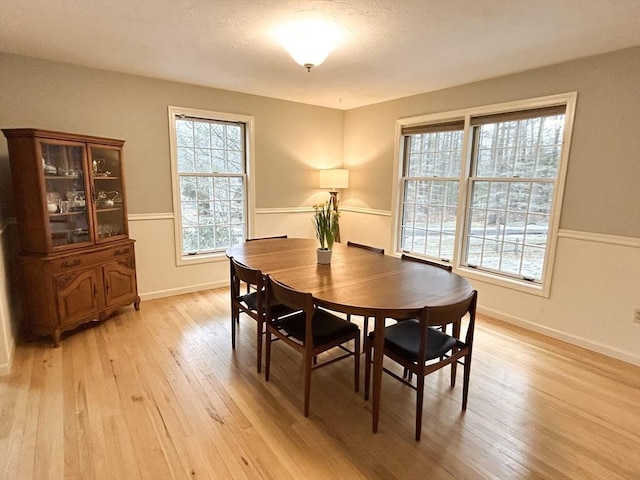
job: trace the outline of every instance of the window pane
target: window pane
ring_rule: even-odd
[[[214,198],[217,200],[229,200],[229,179],[225,177],[219,177],[214,179]]]
[[[211,150],[209,149],[197,148],[196,151],[195,172],[202,173],[211,173]]]
[[[231,201],[230,204],[230,220],[232,224],[244,224],[244,206],[243,202],[239,201]]]
[[[227,153],[227,173],[238,173],[242,171],[242,161],[241,152],[229,151]]]
[[[229,183],[230,199],[236,200],[240,200],[244,199],[244,190],[243,179],[239,177],[233,177],[229,179]]]
[[[528,246],[525,246],[523,252],[523,262],[522,275],[534,279],[538,279],[542,277],[545,253],[545,248],[541,248]]]
[[[180,185],[181,201],[187,201],[196,200],[196,191],[197,193],[196,184],[196,177],[186,176],[180,176]]]
[[[192,147],[194,146],[193,133],[193,122],[188,120],[176,120],[176,138],[178,146]]]
[[[198,200],[213,200],[213,178],[209,176],[205,177],[197,177],[197,196]]]
[[[199,250],[212,250],[215,248],[214,231],[214,226],[203,226],[199,228]]]
[[[240,127],[236,126],[226,126],[227,142],[227,149],[230,150],[240,151],[242,146],[241,135],[241,131]]]
[[[222,173],[226,171],[225,154],[224,150],[212,150],[212,166],[213,172],[218,173]]]
[[[215,221],[214,210],[214,206],[213,202],[197,202],[198,207],[198,225],[212,225]]]
[[[224,139],[225,133],[225,126],[220,124],[212,124],[211,127],[211,144],[212,148],[219,149],[225,149],[225,143]]]
[[[195,144],[196,147],[210,149],[210,133],[209,124],[204,122],[194,122],[194,126]]]
[[[244,228],[244,224],[242,225],[232,225],[231,230],[231,237],[230,244],[232,245],[237,243],[242,242],[245,237]]]
[[[230,226],[225,226],[219,225],[215,227],[215,248],[224,248],[230,245],[231,234],[230,233]]]
[[[182,226],[193,226],[198,224],[198,213],[197,206],[196,202],[182,202],[181,208],[182,220]]]
[[[199,250],[198,245],[198,231],[197,227],[189,227],[187,228],[183,228],[183,253],[197,252]]]
[[[178,147],[177,151],[178,161],[178,173],[192,173],[194,170],[194,151],[192,148]]]

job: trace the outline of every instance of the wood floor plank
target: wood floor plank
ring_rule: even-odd
[[[455,388],[450,389],[447,369],[429,376],[426,380],[422,442],[414,442],[415,391],[383,375],[379,434],[371,433],[371,404],[352,388],[352,361],[339,362],[313,372],[310,417],[302,416],[303,380],[300,355],[276,341],[273,346],[272,377],[268,383],[255,369],[255,321],[242,316],[235,350],[231,348],[228,289],[224,288],[144,302],[139,312],[127,307],[105,322],[85,326],[64,336],[59,349],[53,349],[47,339],[17,344],[11,374],[0,378],[0,479],[240,479],[455,479],[577,479],[640,480],[640,368],[482,316],[477,321],[468,409],[461,413],[462,368]]]
[[[29,401],[31,394],[31,386],[30,379],[33,373],[35,348],[26,348],[15,351],[14,360],[15,373],[6,377],[6,382],[0,382],[0,435],[0,462],[0,478],[5,479],[17,478],[21,468],[20,461],[22,457],[22,451],[29,408]]]

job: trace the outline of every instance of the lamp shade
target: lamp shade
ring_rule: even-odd
[[[324,170],[319,170],[319,188],[328,189],[333,192],[334,190],[348,188],[349,184],[349,171],[346,169],[328,169]]]

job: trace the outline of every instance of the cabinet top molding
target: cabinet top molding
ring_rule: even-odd
[[[29,128],[19,128],[15,129],[2,129],[2,131],[7,138],[14,137],[36,137],[56,140],[80,142],[91,143],[99,143],[105,145],[110,145],[120,147],[122,147],[125,142],[124,140],[109,138],[78,134],[74,134],[66,132],[61,132]]]

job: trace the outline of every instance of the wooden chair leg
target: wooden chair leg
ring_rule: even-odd
[[[238,314],[232,306],[231,317],[231,333],[232,345],[232,349],[235,349],[236,339],[236,316],[240,317],[239,316],[239,312]]]
[[[355,387],[355,392],[359,392],[359,379],[360,357],[360,339],[359,335],[355,338],[354,353],[354,365]]]
[[[305,353],[304,364],[304,416],[309,417],[310,397],[311,376],[312,368],[312,357],[306,354]]]
[[[455,387],[457,372],[457,361],[451,363],[451,388]],[[452,354],[454,354],[456,350],[456,348],[452,349]]]
[[[467,406],[468,392],[470,376],[471,358],[471,352],[466,357],[465,355],[463,370],[464,370],[463,389],[463,395],[462,410],[466,410]]]
[[[424,391],[424,375],[417,375],[417,389],[416,412],[415,439],[416,441],[420,441],[421,434],[422,418],[423,405]]]
[[[266,337],[265,360],[265,381],[269,381],[270,368],[271,350],[271,342],[272,344],[271,334],[267,326],[266,333]]]
[[[371,346],[371,341],[368,335],[365,338],[365,368],[364,391],[364,399],[367,400],[369,399],[370,384],[371,366],[371,353],[372,355]]]
[[[258,321],[256,326],[257,330],[257,337],[256,341],[257,349],[257,373],[261,373],[262,356],[263,336],[264,321]]]
[[[368,327],[369,317],[365,316],[364,318],[363,327],[363,338],[367,338],[366,337],[368,334]],[[363,342],[363,353],[366,347],[364,343],[366,342]]]

